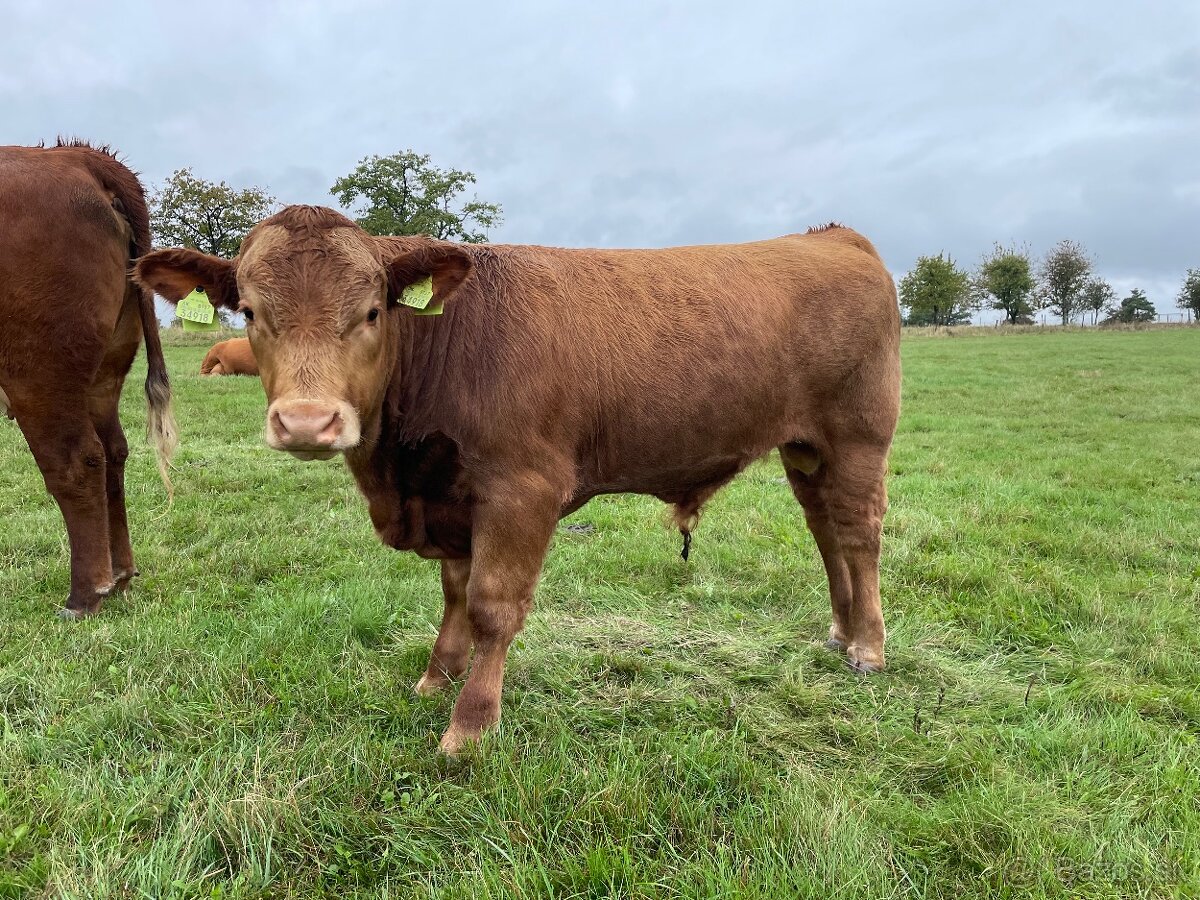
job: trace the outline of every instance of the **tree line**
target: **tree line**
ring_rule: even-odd
[[[1032,324],[1035,312],[1048,309],[1066,323],[1090,313],[1094,325],[1103,313],[1106,322],[1153,322],[1158,313],[1143,291],[1136,289],[1118,301],[1114,288],[1094,273],[1094,263],[1082,244],[1064,239],[1036,263],[1027,248],[995,246],[971,273],[959,267],[947,253],[921,257],[899,283],[899,298],[907,324],[945,326],[969,322],[973,312],[983,308],[1001,310],[1010,324]],[[435,166],[430,156],[407,150],[387,156],[374,155],[362,159],[350,173],[335,180],[329,192],[363,229],[373,235],[425,235],[475,244],[487,240],[488,231],[503,222],[501,204],[461,197],[477,179],[472,172]],[[228,259],[236,255],[245,236],[256,223],[279,207],[278,200],[261,188],[236,189],[223,182],[207,182],[187,168],[177,170],[151,194],[149,205],[154,241],[159,246],[186,246]],[[1189,269],[1177,299],[1180,307],[1189,310],[1200,322],[1200,269]]]
[[[962,269],[947,253],[919,257],[913,268],[899,282],[899,302],[905,313],[904,324],[943,326],[968,323],[974,311],[985,308],[1002,311],[1008,324],[1032,324],[1034,313],[1045,309],[1058,316],[1064,326],[1077,317],[1084,322],[1089,311],[1094,325],[1103,313],[1105,323],[1153,322],[1158,312],[1143,290],[1136,288],[1119,301],[1111,285],[1094,273],[1094,262],[1081,243],[1063,239],[1039,261],[1035,261],[1027,249],[997,244],[979,263],[973,273]],[[1200,319],[1200,269],[1189,269],[1177,297],[1178,305]]]

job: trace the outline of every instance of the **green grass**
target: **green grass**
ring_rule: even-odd
[[[820,645],[830,619],[824,574],[776,460],[757,464],[711,503],[686,565],[660,505],[644,497],[601,498],[574,516],[595,531],[558,534],[530,621],[511,653],[503,725],[478,755],[452,762],[434,753],[453,701],[412,696],[441,612],[436,564],[381,548],[342,464],[302,464],[261,444],[263,400],[257,379],[199,379],[202,345],[168,347],[182,437],[170,510],[146,448],[140,383],[128,387],[123,418],[135,448],[128,477],[135,550],[144,577],[95,620],[64,624],[53,617],[69,589],[65,532],[15,425],[0,424],[0,590],[0,897],[325,896],[452,897],[1162,897],[1200,893],[1200,403],[1200,329],[905,339],[905,407],[893,455],[883,579],[890,670],[864,681]]]

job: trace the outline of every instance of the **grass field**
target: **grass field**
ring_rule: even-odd
[[[503,726],[481,753],[450,762],[434,753],[453,698],[419,699],[409,690],[424,666],[441,608],[436,564],[381,548],[342,463],[302,464],[261,444],[263,398],[257,380],[198,378],[203,346],[168,347],[182,437],[170,510],[142,439],[141,382],[127,386],[123,418],[135,449],[128,475],[134,547],[144,577],[96,620],[64,624],[53,617],[69,589],[65,532],[16,427],[0,422],[0,897],[310,897],[1167,897],[1200,893],[1200,329],[906,338],[904,411],[893,455],[883,572],[889,671],[860,679],[822,646],[830,616],[823,571],[777,461],[760,462],[712,502],[685,564],[659,503],[636,497],[598,499],[570,519],[594,528],[558,533],[528,626],[511,652]]]

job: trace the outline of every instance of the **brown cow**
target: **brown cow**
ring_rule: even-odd
[[[0,147],[0,308],[5,322],[0,330],[0,388],[65,519],[71,554],[71,590],[61,615],[73,618],[96,613],[108,592],[125,587],[136,572],[129,538],[124,491],[124,465],[129,451],[117,413],[121,390],[144,333],[148,364],[145,388],[149,407],[148,430],[159,456],[160,471],[169,489],[166,466],[176,439],[168,381],[151,294],[129,280],[130,262],[150,248],[149,222],[142,188],[135,175],[106,149],[59,141],[54,148]]]
[[[344,451],[383,542],[441,560],[445,615],[418,692],[438,691],[466,672],[473,645],[474,660],[440,747],[452,754],[498,720],[506,653],[525,619],[556,522],[598,494],[636,491],[673,503],[681,530],[689,531],[703,503],[748,464],[776,447],[826,566],[834,608],[830,640],[858,671],[878,671],[885,663],[878,573],[887,458],[900,406],[899,318],[893,282],[868,240],[836,225],[758,243],[651,250],[568,250],[529,246],[459,245],[418,237],[375,238],[332,210],[294,205],[257,225],[232,262],[185,249],[154,252],[137,264],[138,279],[173,301],[202,284],[215,304],[244,313],[268,398],[267,442],[302,459],[326,459]],[[408,305],[431,277],[433,315],[415,315]]]
[[[200,375],[245,375],[258,376],[259,370],[249,340],[245,338],[236,338],[219,342],[212,346],[206,355],[200,368]]]

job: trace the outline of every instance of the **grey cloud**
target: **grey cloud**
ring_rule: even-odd
[[[1039,253],[1064,236],[1085,242],[1108,277],[1162,292],[1200,262],[1200,171],[1194,162],[1200,135],[1200,7],[1191,2],[958,4],[866,2],[844,4],[656,2],[399,5],[384,3],[222,3],[155,9],[128,3],[11,6],[0,46],[1,141],[27,143],[66,132],[114,144],[151,183],[186,165],[204,177],[265,185],[284,202],[333,203],[327,188],[364,156],[410,147],[478,175],[477,193],[506,207],[497,240],[576,245],[658,245],[761,238],[836,219],[868,233],[897,274],[919,255],[944,250],[970,265],[995,241],[1028,243]],[[1173,305],[1173,292],[1152,298],[1163,308]]]

